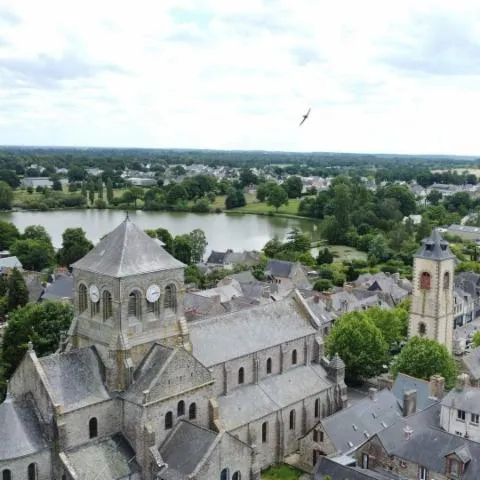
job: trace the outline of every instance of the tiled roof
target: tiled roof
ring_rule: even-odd
[[[435,229],[430,236],[422,241],[422,245],[418,251],[414,255],[415,258],[421,258],[439,260],[452,259],[456,258],[449,248],[448,242],[444,240],[437,229]]]
[[[73,264],[74,268],[117,278],[151,272],[183,268],[185,265],[166,252],[156,241],[140,229],[127,217],[118,227],[103,238],[95,247],[82,258]]]
[[[428,407],[437,402],[438,401],[430,396],[430,385],[428,381],[409,376],[400,372],[395,380],[392,388],[392,392],[395,396],[400,406],[403,407],[403,396],[405,392],[412,390],[416,390],[416,410],[419,411],[423,410]]]

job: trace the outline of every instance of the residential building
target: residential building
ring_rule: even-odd
[[[300,263],[281,260],[276,260],[272,259],[268,261],[265,270],[265,275],[268,281],[278,284],[279,289],[284,290],[288,290],[294,288],[303,288],[310,287],[310,283]]]

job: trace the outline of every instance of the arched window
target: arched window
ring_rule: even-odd
[[[234,473],[232,477],[232,480],[241,480],[241,473],[239,471],[237,471],[235,472]]]
[[[89,424],[89,438],[93,438],[97,437],[98,433],[98,424],[97,419],[98,418],[94,417],[90,419]]]
[[[37,480],[37,467],[36,463],[30,463],[28,467],[28,480]]]
[[[268,422],[263,422],[262,427],[262,443],[266,443],[267,442],[268,430]]]
[[[315,418],[318,418],[320,415],[320,400],[318,399],[316,399],[315,402],[314,414]]]
[[[292,352],[292,365],[296,365],[297,363],[297,351],[295,348]]]
[[[87,289],[86,285],[82,284],[80,284],[78,288],[78,305],[79,311],[80,313],[84,312],[87,308],[88,306]]]
[[[450,287],[450,274],[449,272],[445,272],[443,278],[443,288],[445,289],[449,289]]]
[[[128,310],[128,315],[130,316],[134,316],[138,318],[142,317],[141,316],[141,299],[140,292],[136,291],[130,293],[129,297]]]
[[[112,317],[112,297],[111,293],[107,290],[105,290],[102,295],[103,317],[104,321]]]
[[[426,272],[422,272],[420,276],[420,288],[424,290],[429,290],[431,286],[431,277],[430,273]]]
[[[154,302],[151,302],[147,300],[146,305],[147,303],[147,313],[149,313],[153,314],[158,317],[160,313],[160,301],[159,299]]]
[[[173,415],[170,411],[166,413],[165,418],[165,429],[167,430],[172,428],[173,426]]]
[[[164,308],[165,310],[169,310],[176,311],[176,288],[174,284],[170,284],[165,287],[164,304]]]
[[[244,382],[244,369],[245,368],[241,367],[240,368],[238,371],[238,384],[243,384]]]
[[[9,469],[4,469],[2,473],[2,480],[10,480],[12,479],[11,472]]]
[[[196,403],[191,403],[189,407],[189,419],[191,420],[196,419]]]
[[[221,471],[221,473],[220,480],[230,480],[229,470],[230,469],[226,468]]]
[[[426,324],[424,322],[420,322],[418,326],[418,334],[422,336],[426,334]]]
[[[95,302],[91,301],[90,302],[91,316],[94,317],[94,316],[99,314],[100,312],[100,301]]]
[[[270,358],[268,358],[266,364],[266,373],[269,374],[272,372],[272,359]]]
[[[294,430],[295,428],[296,418],[296,414],[295,410],[291,410],[289,416],[289,426],[290,430]]]
[[[185,404],[183,400],[182,400],[178,402],[177,409],[177,415],[178,417],[186,415],[185,414]]]

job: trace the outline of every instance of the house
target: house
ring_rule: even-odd
[[[50,188],[53,186],[53,182],[48,178],[50,177],[24,177],[21,181],[22,186],[27,187],[25,188],[31,187],[35,188],[38,187],[42,187],[42,188],[46,187]]]
[[[382,468],[407,479],[429,480],[434,478],[443,480],[457,478],[464,480],[478,480],[480,470],[480,444],[464,437],[447,432],[438,428],[438,419],[440,412],[441,404],[437,403],[420,412],[405,418],[400,418],[392,425],[369,438],[356,452],[357,463],[363,467],[374,471],[378,468]]]
[[[465,325],[473,320],[475,315],[475,304],[471,294],[456,286],[454,286],[453,293],[453,304],[454,324],[454,328],[460,327]]]
[[[440,424],[441,428],[450,433],[467,438],[476,442],[480,442],[480,389],[469,386],[469,378],[467,374],[463,373],[457,378],[457,386],[448,393],[443,399],[441,403]]]
[[[463,356],[462,360],[465,370],[469,377],[469,383],[474,387],[480,387],[480,348],[475,348]]]
[[[369,273],[360,275],[353,284],[357,288],[361,287],[371,291],[378,291],[382,292],[391,298],[393,305],[395,305],[406,299],[411,294],[412,288],[411,282],[406,279],[402,279],[398,274],[393,274],[380,272],[375,274],[369,274]]]
[[[311,469],[315,464],[317,456],[337,456],[352,453],[367,439],[379,431],[393,424],[402,414],[402,409],[391,391],[387,389],[378,392],[374,387],[369,390],[369,396],[353,405],[325,418],[324,412],[319,408],[315,410],[316,418],[320,419],[300,440],[300,453],[302,465],[307,465]],[[411,402],[411,396],[405,396],[405,402]],[[402,407],[408,411],[407,403]]]
[[[324,336],[328,335],[338,315],[333,310],[327,310],[325,303],[319,294],[314,294],[314,295],[306,299],[306,303],[311,310],[318,319],[321,324],[321,330]]]
[[[206,262],[207,264],[214,265],[224,265],[225,263],[225,259],[227,255],[228,251],[226,252],[220,252],[212,250]]]
[[[480,240],[480,227],[471,226],[467,225],[462,225],[452,224],[446,229],[447,233],[452,235],[456,235],[466,240],[470,240],[475,242]]]
[[[454,276],[454,286],[460,288],[466,292],[470,295],[473,302],[473,318],[480,316],[480,274],[472,272],[461,272]]]
[[[403,373],[399,373],[395,379],[391,387],[392,392],[401,406],[404,404],[405,394],[408,392],[415,391],[415,411],[421,411],[436,403],[443,398],[444,395],[445,379],[438,375],[433,375],[429,381],[412,377]]]
[[[0,274],[5,275],[9,273],[12,269],[16,268],[20,270],[23,268],[22,264],[16,256],[8,256],[10,257],[6,257],[0,258]]]
[[[265,269],[265,275],[268,281],[278,284],[280,289],[304,288],[311,285],[300,263],[280,260],[271,259],[268,262]]]

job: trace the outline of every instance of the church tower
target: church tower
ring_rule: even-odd
[[[133,372],[155,341],[169,346],[181,345],[190,350],[187,324],[183,312],[184,278],[184,265],[164,250],[160,241],[149,237],[127,217],[117,228],[107,235],[87,254],[72,265],[74,276],[74,319],[70,328],[68,349],[95,345],[106,366],[107,387],[111,390],[124,390],[131,383]]]
[[[423,240],[422,245],[414,256],[412,300],[409,319],[409,337],[422,336],[435,340],[441,344],[445,345],[449,352],[452,352],[453,330],[453,279],[455,263],[455,257],[451,251],[448,242],[443,239],[438,231],[434,230],[429,238]]]

